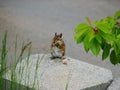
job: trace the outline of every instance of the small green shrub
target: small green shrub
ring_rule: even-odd
[[[110,59],[111,63],[115,65],[116,64],[120,63],[120,20],[119,22],[120,18],[120,10],[118,11],[113,15],[115,16],[108,16],[105,18],[99,20],[93,21],[89,20],[91,19],[87,17],[86,18],[87,23],[82,23],[77,26],[76,26],[75,30],[75,34],[74,37],[77,44],[83,43],[85,51],[88,52],[90,50],[92,51],[93,55],[98,56],[101,50],[102,50],[102,60],[104,60],[108,57],[110,57]]]

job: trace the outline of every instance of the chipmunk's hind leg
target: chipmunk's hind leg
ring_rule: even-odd
[[[51,51],[51,57],[50,58],[51,60],[56,58]]]
[[[53,56],[52,56],[49,58],[52,60],[57,58]]]
[[[54,55],[52,51],[51,53],[51,57],[49,58],[54,59],[61,59],[61,57],[57,56]]]
[[[49,58],[54,59],[62,59],[62,57],[58,57],[52,56]]]

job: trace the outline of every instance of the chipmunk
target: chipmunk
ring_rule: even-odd
[[[63,39],[62,38],[62,33],[59,34],[55,33],[55,35],[52,41],[51,46],[51,55],[52,55],[51,59],[60,58],[60,59],[64,59],[65,51],[65,44]]]

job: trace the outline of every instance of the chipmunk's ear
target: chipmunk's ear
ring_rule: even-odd
[[[55,33],[55,36],[57,36],[57,33]]]
[[[60,37],[62,37],[62,33],[60,33]]]

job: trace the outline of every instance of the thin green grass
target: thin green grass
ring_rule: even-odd
[[[25,51],[27,48],[31,43],[30,41],[28,44],[24,45],[22,45],[22,48],[19,56],[18,57],[17,59],[17,35],[16,37],[15,46],[15,50],[14,53],[15,51],[14,55],[14,59],[15,59],[13,64],[11,66],[11,72],[10,76],[11,76],[10,80],[11,80],[10,86],[10,90],[14,90],[12,89],[17,90],[21,90],[21,86],[19,83],[19,85],[16,83],[15,82],[21,83],[23,76],[22,78],[23,74],[24,67],[20,67],[19,70],[20,77],[17,76],[16,69],[17,64],[22,61],[23,56]],[[28,53],[30,53],[29,51]]]
[[[4,79],[3,80],[3,76],[6,70],[7,70],[6,61],[7,52],[6,48],[7,36],[7,32],[5,32],[3,41],[2,42],[2,49],[1,53],[0,66],[0,85],[1,89],[7,88],[6,87],[6,83]]]
[[[25,84],[26,86],[29,82],[30,78],[30,70],[28,68],[29,64],[29,60],[31,52],[31,45],[28,50],[27,60],[26,67],[26,73],[27,73],[26,78],[27,80],[26,79]]]
[[[31,53],[31,42],[28,43],[24,45],[23,43],[22,48],[20,53],[17,58],[17,36],[16,37],[14,48],[15,49],[14,54],[14,62],[10,67],[10,84],[8,88],[6,85],[6,80],[3,78],[6,78],[6,71],[8,71],[7,64],[6,66],[7,55],[8,51],[7,53],[7,46],[6,48],[7,42],[7,32],[5,32],[4,37],[2,43],[2,49],[0,53],[1,53],[0,64],[0,90],[26,90],[30,89],[28,87],[24,87],[24,89],[22,85],[20,85],[23,79],[23,71],[26,70],[26,72],[29,72],[25,75],[26,77],[25,84],[28,85],[30,78],[30,72],[31,71],[27,71],[29,67],[28,68],[29,64],[29,60]],[[38,83],[39,80],[37,80],[37,73],[38,67],[41,61],[41,59],[40,61],[38,56],[38,59],[36,63],[36,67],[35,71],[34,82],[32,90],[34,90],[35,89],[37,84],[35,83]],[[27,61],[27,62],[25,66],[22,66],[21,64],[23,57],[24,54],[26,49],[30,49],[28,50]],[[20,63],[19,72],[17,72],[16,68],[18,64],[19,63]]]
[[[12,90],[12,89],[18,89],[16,88],[17,85],[16,85],[16,83],[14,83],[16,81],[16,78],[15,78],[16,77],[15,69],[17,67],[13,66],[13,68],[11,68],[11,81],[13,81],[10,83],[10,90]],[[17,54],[17,36],[16,36],[16,40],[15,41],[14,61],[16,61],[16,57],[17,55],[16,54]],[[12,67],[12,66],[11,66]]]
[[[65,87],[65,90],[68,90],[68,88],[70,81],[72,75],[71,72],[73,71],[70,70],[68,75]]]
[[[36,64],[35,72],[34,76],[34,80],[32,88],[35,89],[35,87],[39,87],[39,81],[41,80],[38,80],[38,71],[37,73],[38,69],[38,68],[43,59],[45,55],[43,55],[40,59],[38,55],[38,58]]]

